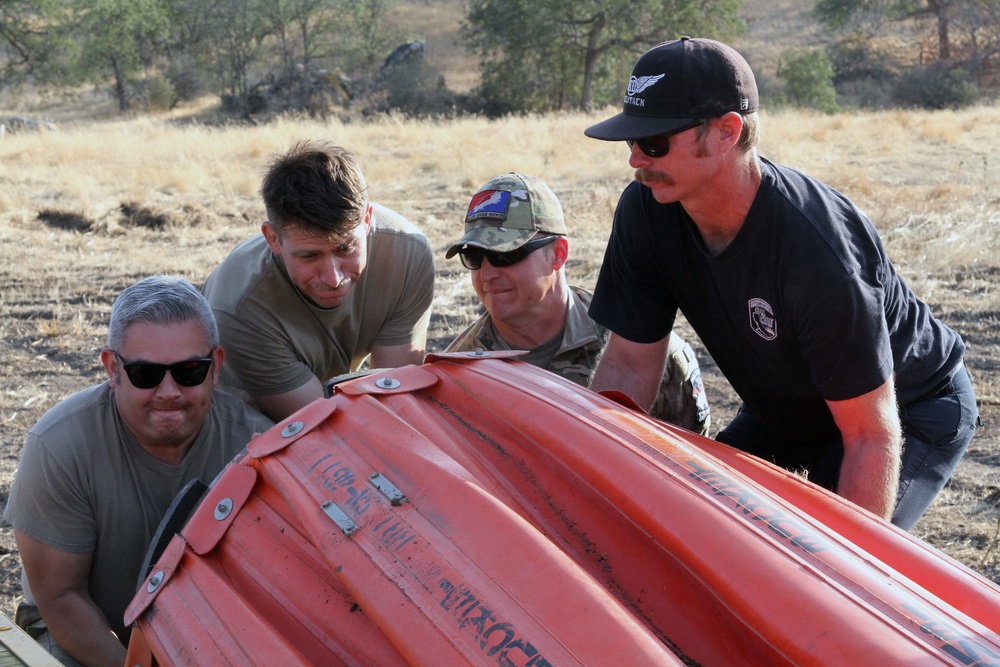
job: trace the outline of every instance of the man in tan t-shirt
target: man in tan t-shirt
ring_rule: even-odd
[[[335,376],[358,370],[367,359],[373,369],[422,363],[433,295],[434,267],[430,244],[414,225],[389,209],[369,202],[366,183],[352,153],[324,142],[300,142],[271,162],[260,189],[268,215],[259,235],[240,244],[210,275],[203,288],[217,318],[228,358],[220,386],[248,401],[274,420],[281,420],[324,394],[323,382]]]

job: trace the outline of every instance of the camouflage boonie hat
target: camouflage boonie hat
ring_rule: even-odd
[[[567,235],[562,208],[556,196],[546,184],[537,178],[511,172],[494,178],[476,192],[470,203],[465,219],[465,235],[448,249],[445,258],[450,258],[467,245],[502,253],[516,250],[539,232],[558,235]]]

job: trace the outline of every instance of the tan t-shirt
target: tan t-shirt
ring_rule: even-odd
[[[389,209],[373,204],[373,220],[367,248],[367,266],[345,302],[333,310],[316,307],[301,295],[287,276],[282,262],[270,250],[262,234],[240,243],[209,277],[202,289],[215,313],[226,358],[219,387],[248,399],[248,394],[272,395],[293,391],[315,376],[321,381],[359,369],[374,345],[387,346],[408,344],[427,332],[433,295],[434,267],[431,247],[417,227]]]
[[[209,485],[228,462],[246,446],[254,433],[266,431],[274,423],[235,397],[216,390],[212,404],[199,433],[181,463],[173,466],[149,455],[122,422],[114,402],[114,391],[106,382],[71,395],[48,411],[29,431],[4,513],[4,520],[28,536],[63,552],[92,554],[89,593],[121,640],[128,637],[122,616],[136,589],[141,565],[161,518],[184,485],[194,477]]]

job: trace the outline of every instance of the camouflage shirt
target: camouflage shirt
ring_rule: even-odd
[[[571,286],[571,297],[568,307],[566,323],[561,339],[529,351],[522,360],[558,374],[582,386],[589,386],[600,352],[608,337],[608,330],[589,318],[587,312],[593,293],[579,287]],[[690,345],[676,334],[671,332],[667,360],[659,391],[650,411],[652,416],[704,435],[708,434],[710,423],[710,412],[697,360]],[[503,350],[514,349],[498,335],[493,326],[490,314],[485,313],[457,336],[447,348],[446,352],[483,350]]]

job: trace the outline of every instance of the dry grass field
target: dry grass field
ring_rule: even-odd
[[[468,276],[457,260],[444,260],[444,250],[461,232],[463,214],[471,193],[494,174],[515,170],[544,177],[563,201],[572,237],[571,281],[588,286],[594,284],[617,195],[630,179],[623,145],[585,139],[582,129],[613,110],[489,122],[478,118],[436,123],[389,118],[366,124],[285,120],[261,127],[206,127],[169,117],[69,124],[54,132],[8,136],[0,142],[0,330],[4,367],[0,379],[0,503],[7,495],[26,429],[63,396],[103,379],[98,359],[113,298],[124,286],[153,273],[180,274],[199,284],[235,244],[258,231],[262,213],[256,193],[260,171],[269,154],[300,138],[323,137],[355,150],[368,177],[372,199],[397,210],[424,228],[437,254],[438,276],[430,348],[439,349],[478,312]],[[965,336],[986,426],[979,432],[952,482],[917,526],[914,534],[999,582],[1000,560],[995,544],[1000,506],[1000,442],[994,425],[1000,416],[1000,295],[995,284],[1000,271],[1000,181],[997,174],[999,108],[983,107],[959,112],[923,113],[902,112],[823,116],[802,112],[763,113],[763,155],[818,176],[848,194],[870,213],[900,271],[942,319]],[[717,426],[725,424],[734,412],[735,396],[695,338]],[[7,528],[0,532],[0,610],[10,613],[19,590],[17,552]]]
[[[385,118],[365,123],[285,119],[261,126],[210,126],[192,120],[205,117],[205,106],[191,105],[161,116],[119,119],[87,105],[83,95],[75,104],[36,101],[35,108],[61,122],[58,131],[0,136],[0,509],[7,496],[26,430],[60,398],[103,379],[98,354],[103,345],[111,303],[122,287],[153,273],[179,274],[199,284],[235,244],[258,231],[263,213],[255,190],[268,155],[302,138],[324,138],[354,150],[368,178],[371,198],[396,210],[420,225],[431,240],[438,264],[430,349],[439,350],[479,312],[468,276],[456,259],[444,260],[444,250],[459,234],[470,194],[493,175],[516,169],[545,179],[563,201],[571,234],[570,281],[591,287],[596,278],[617,197],[630,178],[624,146],[585,139],[582,129],[615,110],[491,121],[472,118],[443,122]],[[955,112],[881,112],[825,116],[799,111],[763,112],[763,155],[827,181],[859,203],[871,216],[900,272],[944,321],[965,336],[984,423],[953,480],[913,531],[917,536],[1000,583],[1000,436],[995,425],[1000,417],[1000,143],[1000,109],[986,106]],[[810,40],[816,35],[800,23],[806,3],[783,0],[774,3],[748,2],[747,16],[756,37],[739,43],[756,67],[774,61],[774,41],[791,35]],[[428,44],[428,57],[438,63],[464,63],[446,74],[453,90],[470,89],[468,61],[456,61],[455,20],[447,26],[412,9],[403,18],[417,31],[439,30]],[[692,333],[681,326],[699,354],[717,428],[734,414],[736,397]],[[11,615],[20,588],[18,555],[8,528],[0,528],[0,610]],[[455,9],[461,0],[428,0],[427,5]],[[0,97],[0,116],[25,113],[27,106],[4,108]]]

